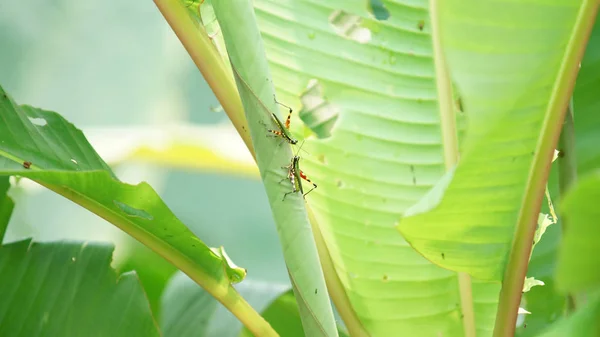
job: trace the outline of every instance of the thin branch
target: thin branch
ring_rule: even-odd
[[[438,21],[438,13],[437,0],[430,0],[430,6],[429,6],[432,29],[432,36],[436,75],[436,83],[441,123],[441,130],[443,143],[445,167],[447,171],[453,168],[458,162],[459,158],[457,128],[452,91],[452,87],[440,40],[440,33]],[[476,337],[476,332],[475,317],[473,304],[472,285],[471,278],[467,273],[458,272],[458,280],[462,314],[463,326],[465,333],[465,337]]]

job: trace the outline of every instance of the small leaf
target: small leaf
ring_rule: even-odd
[[[556,223],[548,214],[544,214],[540,213],[538,219],[538,226],[535,232],[533,245],[535,246],[541,239],[541,238],[546,231],[549,226]]]
[[[518,313],[519,314],[530,314],[532,313],[528,311],[520,307],[519,306]]]
[[[245,268],[238,267],[230,258],[226,253],[224,247],[220,246],[219,248],[210,248],[213,252],[222,258],[225,271],[231,283],[238,283],[242,281],[246,277],[247,271]]]
[[[541,286],[545,285],[543,281],[537,280],[533,277],[527,277],[525,280],[523,290],[523,292],[528,292],[532,287],[537,286]]]

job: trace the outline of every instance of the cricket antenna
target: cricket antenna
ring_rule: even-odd
[[[300,151],[300,150],[305,151],[303,152],[310,155],[311,154],[307,151],[302,149],[303,145],[305,141],[306,140],[303,140],[298,149],[296,153],[297,156],[298,154]]]
[[[303,146],[305,142],[305,140],[303,140],[298,149],[296,152],[295,156],[299,156],[298,155]]]
[[[291,107],[281,103],[278,101],[277,100],[275,94],[274,95],[274,99],[275,103],[276,103],[288,109],[290,113],[293,111]]]

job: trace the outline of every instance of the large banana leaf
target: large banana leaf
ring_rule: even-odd
[[[401,223],[401,230],[414,247],[431,260],[449,269],[465,271],[479,278],[505,281],[496,331],[510,331],[523,285],[523,279],[551,157],[561,128],[580,60],[596,15],[597,4],[593,2],[552,1],[544,3],[516,4],[509,2],[446,1],[439,4],[441,37],[450,71],[461,92],[469,119],[468,135],[459,166],[428,197],[420,202]]]
[[[384,2],[391,15],[388,21],[382,22],[372,19],[361,1],[322,4],[311,2],[286,1],[282,2],[255,1],[255,7],[279,99],[297,109],[304,105],[301,115],[319,134],[324,123],[330,127],[337,111],[339,116],[329,139],[318,141],[310,138],[304,146],[311,155],[303,157],[303,169],[320,187],[308,198],[324,236],[336,270],[354,310],[367,331],[374,336],[390,333],[429,335],[462,335],[458,287],[456,275],[432,265],[417,254],[412,249],[393,228],[403,211],[420,198],[441,176],[444,170],[436,97],[427,6],[425,2],[414,5]],[[495,290],[484,286],[478,293],[479,308],[492,314],[478,316],[478,327],[483,331],[492,329],[489,317],[493,318]],[[370,28],[371,41],[355,41],[352,33],[344,34],[344,22],[351,22],[346,31]],[[297,118],[291,125],[298,135],[302,133]]]
[[[320,136],[331,136],[321,141],[309,136],[304,147],[310,155],[303,155],[303,170],[319,187],[307,197],[322,232],[338,276],[356,315],[371,336],[405,335],[432,336],[461,336],[463,332],[458,284],[456,274],[435,266],[414,251],[394,228],[404,211],[421,197],[443,175],[444,167],[427,2],[383,1],[390,15],[386,22],[373,19],[363,1],[337,1],[331,2],[258,0],[254,3],[279,100],[291,105]],[[476,289],[477,325],[482,334],[492,328],[498,286],[483,286]],[[291,125],[297,135],[307,134],[295,118]]]
[[[426,3],[383,2],[391,16],[384,22],[371,20],[360,2],[331,3],[255,1],[255,5],[279,98],[294,107],[304,107],[299,115],[320,117],[318,108],[330,105],[340,114],[331,137],[322,141],[309,141],[305,147],[311,155],[304,158],[304,169],[320,186],[309,201],[318,219],[340,278],[361,321],[373,335],[393,331],[426,335],[459,333],[456,280],[453,275],[425,263],[391,230],[406,209],[417,201],[442,175],[444,166],[429,33],[430,29]],[[518,9],[504,4],[470,4],[469,10],[458,3],[444,3],[440,9],[452,75],[456,77],[470,121],[470,141],[446,197],[435,213],[406,220],[405,232],[430,260],[453,269],[467,271],[483,278],[500,280],[529,170],[535,157],[538,171],[551,147],[546,140],[540,152],[534,154],[547,108],[558,110],[570,93],[552,88],[557,79],[567,43],[572,36],[580,3],[563,2],[537,7],[533,5]],[[475,282],[474,289],[478,335],[489,333],[494,316],[494,302],[499,287]],[[557,134],[555,117],[553,130],[543,133],[548,137]],[[310,80],[318,81],[317,104],[313,104],[316,86]],[[534,45],[530,43],[541,31],[544,37]],[[366,27],[371,39],[360,39]],[[417,306],[403,297],[419,298]],[[470,199],[477,187],[482,194]],[[473,226],[483,222],[490,225],[484,228]],[[341,28],[338,22],[355,22]],[[419,325],[424,320],[429,323],[425,329]],[[431,242],[435,248],[422,248]],[[423,282],[417,285],[411,275]],[[429,208],[437,205],[430,200]]]
[[[466,271],[483,279],[501,280],[503,275],[516,224],[524,221],[530,223],[525,214],[531,213],[532,219],[537,219],[537,210],[531,200],[541,200],[544,190],[543,171],[549,165],[570,93],[569,82],[574,80],[579,60],[577,51],[586,46],[582,27],[588,27],[595,17],[595,13],[591,8],[580,18],[578,13],[585,3],[564,0],[532,5],[519,4],[518,9],[504,2],[490,3],[445,1],[440,6],[442,36],[449,66],[462,94],[469,117],[469,137],[459,165],[451,178],[451,184],[439,187],[445,191],[443,198],[433,194],[412,217],[403,220],[402,231],[416,248],[433,261],[449,268]],[[487,20],[472,21],[473,16]]]
[[[0,175],[17,175],[29,178],[84,207],[112,223],[158,253],[186,273],[218,299],[253,331],[269,334],[274,333],[270,327],[232,288],[231,283],[241,281],[246,272],[240,268],[233,267],[225,260],[223,251],[213,251],[194,235],[169,209],[153,189],[146,183],[131,185],[120,182],[94,150],[80,131],[56,113],[16,104],[0,87]]]
[[[0,335],[16,337],[47,336],[162,336],[152,314],[143,290],[135,273],[129,272],[118,277],[110,265],[112,258],[113,247],[98,244],[61,242],[47,243],[32,243],[30,239],[0,246],[0,313]]]

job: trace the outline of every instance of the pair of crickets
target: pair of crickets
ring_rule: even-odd
[[[304,197],[318,186],[308,178],[299,167],[300,158],[298,154],[302,146],[302,144],[292,159],[289,165],[281,167],[288,170],[287,177],[281,180],[280,183],[287,179],[291,182],[293,190],[284,194],[283,201],[290,194],[300,191]],[[276,103],[290,110],[285,123],[282,123],[275,113],[271,113],[273,119],[279,130],[274,130],[268,129],[267,131],[271,133],[276,137],[279,137],[292,145],[296,145],[298,141],[293,138],[289,130],[292,112],[293,112],[292,108],[279,102],[275,98],[275,103]],[[302,178],[313,186],[309,191],[305,193],[302,184]]]

